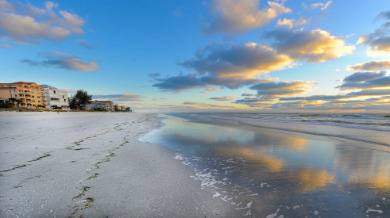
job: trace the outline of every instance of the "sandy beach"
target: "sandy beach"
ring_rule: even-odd
[[[153,114],[125,113],[78,113],[30,112],[21,113],[15,112],[1,112],[0,120],[0,217],[26,216],[31,217],[130,217],[134,216],[139,217],[161,216],[168,217],[207,217],[218,216],[223,217],[240,215],[229,204],[217,198],[213,198],[213,190],[201,187],[201,182],[190,177],[193,173],[191,168],[174,159],[175,154],[163,147],[139,141],[138,137],[159,125],[157,116]]]

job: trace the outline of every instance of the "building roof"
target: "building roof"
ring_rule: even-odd
[[[14,82],[9,84],[34,84],[32,83],[37,84],[34,82],[26,82],[21,81],[17,82]]]

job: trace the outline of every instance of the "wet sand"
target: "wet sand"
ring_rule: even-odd
[[[175,154],[163,147],[139,141],[138,137],[159,125],[157,116],[150,114],[124,113],[53,113],[49,112],[35,113],[0,112],[0,217],[26,216],[39,217],[60,216],[83,217],[149,217],[153,216],[176,217],[208,217],[218,216],[223,217],[240,215],[231,205],[217,198],[212,197],[214,193],[211,188],[201,188],[201,181],[193,180],[193,169],[174,159]]]

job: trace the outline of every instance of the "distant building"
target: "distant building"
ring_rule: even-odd
[[[36,109],[40,107],[47,107],[47,103],[46,99],[45,88],[36,84],[35,82],[25,82],[19,81],[21,82],[7,83],[0,83],[0,98],[5,99],[13,98],[17,99],[21,99],[22,101],[19,106],[22,108]]]
[[[92,110],[105,111],[114,111],[114,103],[111,101],[100,101],[94,100],[96,101],[92,101],[86,106],[88,110]]]
[[[69,100],[67,92],[65,90],[57,89],[57,88],[46,85],[40,85],[46,88],[45,89],[45,90],[48,108],[52,109],[54,105],[55,106],[60,107],[63,109],[69,109]]]
[[[126,107],[121,105],[118,105],[118,110],[121,111],[125,111]]]

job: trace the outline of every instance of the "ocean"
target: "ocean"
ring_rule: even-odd
[[[243,216],[271,217],[390,217],[390,115],[382,114],[342,114],[270,113],[187,113],[185,114],[169,114],[161,115],[161,127],[143,136],[141,140],[163,146],[175,153],[175,159],[193,170],[193,179],[200,181],[200,187],[213,190],[213,197],[229,204]]]

